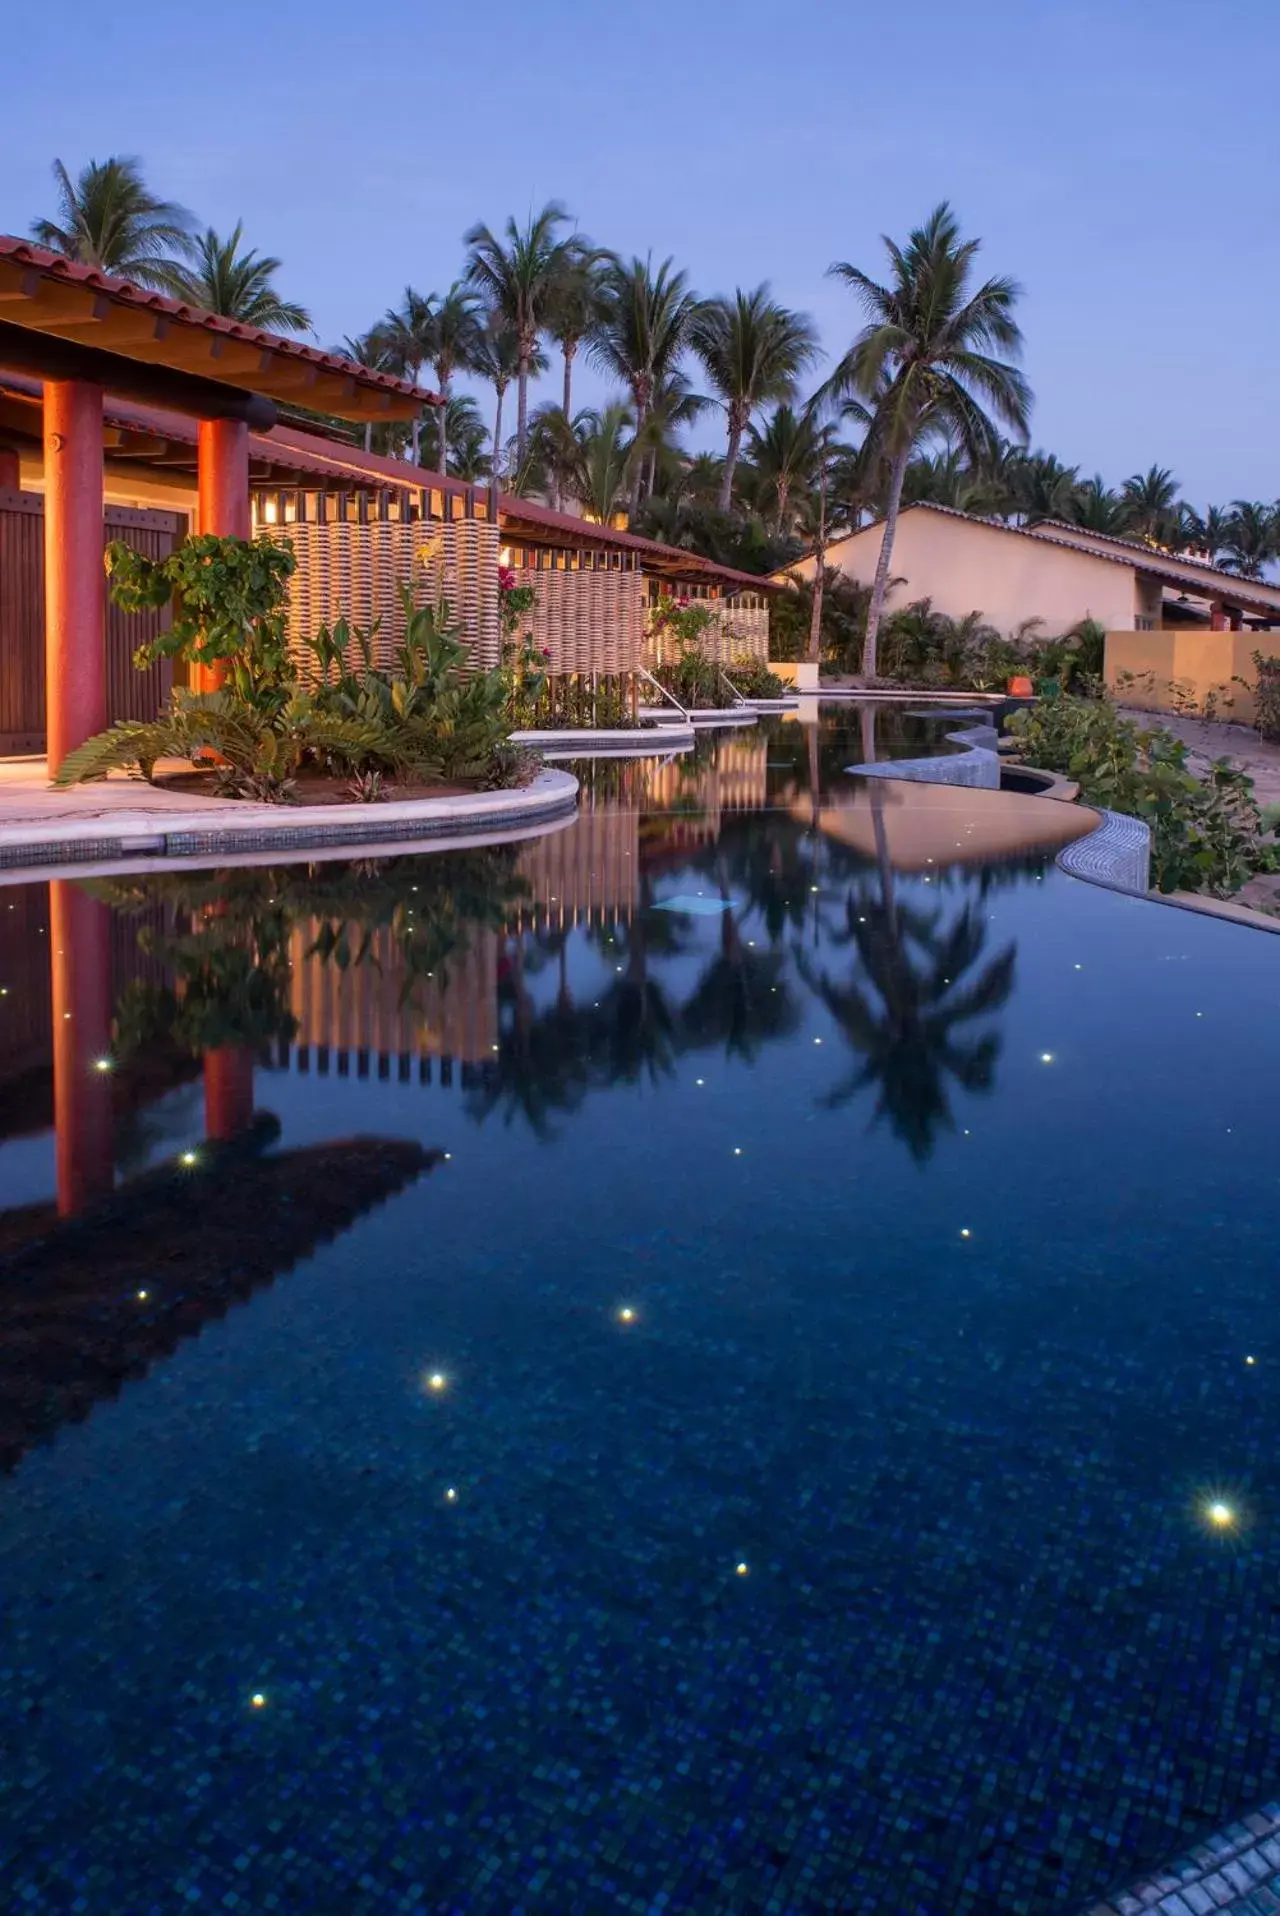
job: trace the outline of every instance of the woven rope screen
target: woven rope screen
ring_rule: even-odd
[[[694,601],[713,615],[701,643],[701,650],[710,658],[722,665],[746,658],[768,663],[769,615],[767,605],[757,601],[759,595],[752,593],[743,598],[729,598],[722,600],[700,599]],[[680,648],[672,639],[649,632],[646,636],[646,662],[661,665],[674,657]]]
[[[634,672],[642,665],[644,645],[644,584],[641,573],[632,571],[538,570],[521,571],[519,583],[531,585],[536,599],[524,626],[533,644],[549,651],[546,667],[549,676],[580,674],[608,675]]]
[[[289,588],[288,635],[305,677],[312,663],[304,641],[320,627],[344,616],[355,625],[368,626],[379,620],[373,659],[379,669],[389,669],[406,625],[398,588],[412,582],[417,604],[446,599],[470,646],[473,664],[484,670],[498,665],[501,658],[497,575],[499,538],[497,526],[481,521],[462,521],[452,524],[379,522],[318,524],[294,523],[276,528],[275,535],[292,543],[298,563]]]

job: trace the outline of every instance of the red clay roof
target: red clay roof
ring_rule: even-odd
[[[0,235],[0,287],[8,292],[1,309],[6,320],[67,339],[67,326],[82,323],[87,329],[78,341],[151,363],[164,363],[270,397],[289,397],[342,416],[407,417],[424,404],[443,404],[441,398],[391,374],[367,368],[345,357],[211,313],[202,308],[141,287],[13,236]],[[142,310],[161,322],[151,340],[143,341],[135,330],[123,344],[117,315]],[[198,360],[188,352],[156,350],[156,343],[175,328],[184,336],[204,336]],[[281,392],[277,359],[283,369],[305,367],[317,377],[306,391]],[[378,399],[377,406],[343,404],[345,389]],[[233,345],[251,349],[259,358],[230,358],[226,349]],[[76,296],[76,309],[68,314],[66,296]]]

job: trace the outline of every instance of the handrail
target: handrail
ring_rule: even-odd
[[[659,680],[644,667],[639,666],[639,674],[658,690],[663,697],[673,704],[687,722],[691,722],[690,714]]]
[[[740,694],[722,665],[717,665],[717,670],[721,678],[728,687],[736,704],[745,706],[748,702],[744,696]]]

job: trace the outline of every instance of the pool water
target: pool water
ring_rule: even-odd
[[[14,1911],[143,1912],[1072,1911],[1276,1791],[1280,1582],[1275,1100],[1280,948],[1256,932],[1078,884],[1052,864],[1064,808],[987,794],[843,778],[866,735],[855,712],[702,741],[697,756],[594,771],[577,822],[521,845],[384,862],[126,875],[0,891],[0,1882]]]

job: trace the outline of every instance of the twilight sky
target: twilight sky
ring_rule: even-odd
[[[49,163],[138,153],[153,185],[223,231],[243,215],[248,242],[284,259],[281,289],[311,307],[322,343],[365,329],[411,283],[426,291],[456,276],[465,227],[561,198],[593,239],[624,252],[672,253],[704,293],[770,280],[778,297],[815,315],[828,351],[841,349],[857,320],[852,297],[823,275],[835,257],[881,272],[880,232],[902,236],[945,196],[984,243],[984,265],[1022,281],[1026,369],[1037,398],[1032,440],[1114,483],[1153,462],[1172,466],[1193,504],[1279,494],[1280,154],[1272,81],[1280,54],[1280,6],[1265,0],[924,0],[870,8],[859,0],[522,0],[476,6],[308,0],[307,6],[187,8],[153,0],[106,12],[96,0],[25,6],[4,32],[13,85],[0,118],[0,230],[24,234],[33,215],[53,210]],[[601,396],[584,376],[582,402]]]

